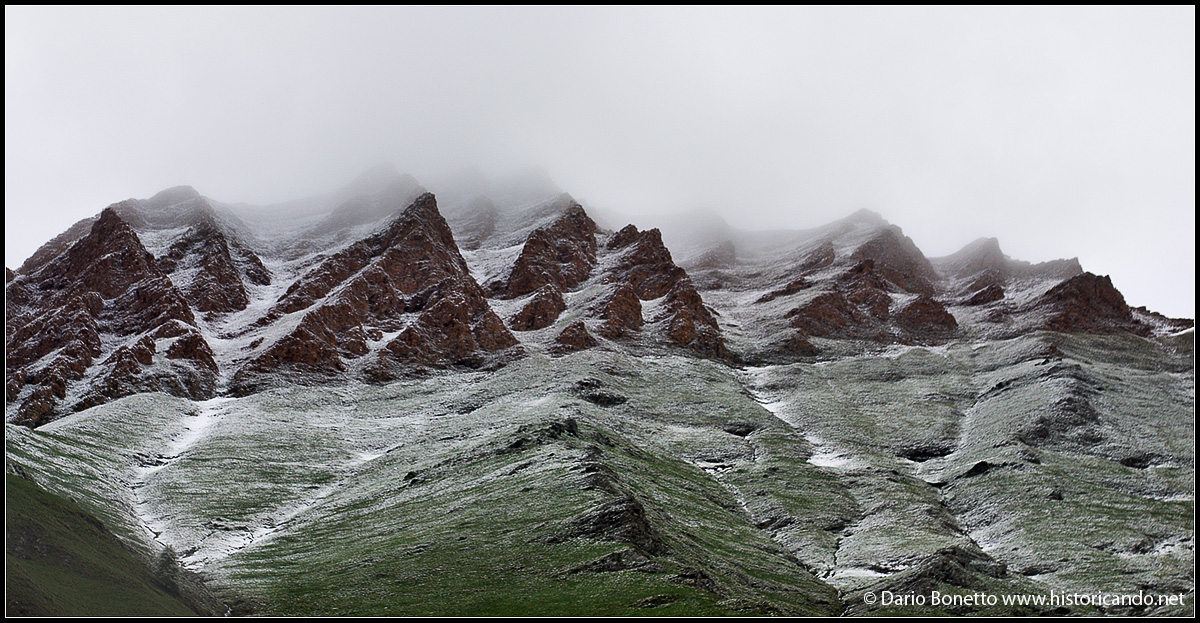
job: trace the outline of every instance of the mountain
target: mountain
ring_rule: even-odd
[[[702,213],[661,230],[599,226],[585,207],[536,171],[494,182],[471,170],[429,186],[385,166],[328,195],[275,206],[225,205],[184,186],[112,205],[48,242],[6,279],[6,470],[76,504],[148,565],[168,545],[238,614],[482,614],[1191,614],[1194,590],[1194,324],[1130,306],[1108,277],[1087,273],[1075,259],[1033,264],[1006,257],[995,239],[982,239],[945,258],[928,258],[900,228],[867,210],[808,231],[747,232]],[[1034,602],[907,609],[871,600],[882,593],[1031,595]],[[1049,594],[1132,592],[1189,596],[1148,606],[1051,603]]]

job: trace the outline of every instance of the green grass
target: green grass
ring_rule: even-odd
[[[144,563],[127,550],[99,521],[68,500],[46,492],[27,480],[6,474],[6,616],[193,616],[197,614],[153,576]]]

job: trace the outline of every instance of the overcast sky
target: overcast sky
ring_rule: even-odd
[[[1078,256],[1086,270],[1111,276],[1128,301],[1173,315],[1195,317],[1195,8],[919,9],[516,9],[360,8],[248,9],[40,8],[5,6],[5,264],[15,268],[43,242],[112,202],[186,183],[218,201],[270,203],[333,190],[381,161],[418,176],[475,164],[490,173],[538,165],[584,204],[635,214],[708,208],[746,229],[813,227],[867,206],[902,227],[930,257],[947,254],[980,236],[995,236],[1011,257],[1033,261]]]

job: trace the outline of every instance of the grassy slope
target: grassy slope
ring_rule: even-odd
[[[13,475],[6,475],[6,616],[126,616],[159,615],[192,616],[197,614],[156,580],[144,564],[130,552],[95,518],[70,501],[41,489],[31,482]]]
[[[1169,540],[1194,534],[1193,488],[1194,372],[1144,341],[1057,337],[1066,360],[1047,363],[1043,337],[882,356],[866,353],[838,362],[776,366],[759,374],[753,388],[762,397],[787,400],[778,420],[747,395],[735,369],[671,355],[635,358],[594,350],[554,360],[532,356],[493,373],[451,373],[387,385],[286,389],[238,399],[195,445],[143,482],[135,478],[137,455],[156,456],[192,417],[187,402],[154,395],[134,396],[86,413],[49,430],[10,435],[8,455],[101,517],[124,514],[131,486],[168,541],[227,589],[244,594],[254,611],[265,614],[635,614],[838,613],[844,603],[856,612],[861,591],[906,587],[1022,593],[1090,587],[1113,591],[1140,581],[1156,589],[1176,589],[1194,559],[1190,545]],[[1097,408],[1099,441],[1088,447],[1055,439],[1031,448],[1013,437],[1056,401],[1082,395]],[[930,554],[949,546],[969,545],[968,533],[1010,571],[999,578],[944,564]],[[809,433],[851,454],[857,466],[831,469],[812,465]],[[628,401],[605,407],[581,400],[572,383],[588,376]],[[1124,449],[1161,450],[1174,459],[1144,470],[1119,464]],[[915,464],[897,454],[913,447],[954,450],[948,457]],[[636,501],[637,513],[595,521],[623,498]],[[966,474],[981,459],[999,467],[980,475]],[[1063,500],[1046,500],[1057,487]]]

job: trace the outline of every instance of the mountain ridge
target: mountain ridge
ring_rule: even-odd
[[[414,179],[381,169],[348,190],[311,199],[293,220],[215,202],[184,186],[114,205],[43,246],[6,284],[6,469],[74,501],[149,560],[169,544],[186,568],[203,573],[234,612],[268,614],[913,614],[868,603],[867,593],[916,591],[1016,593],[1152,591],[1187,594],[1194,582],[1194,323],[1131,307],[1112,283],[1069,260],[1032,264],[1008,258],[994,239],[979,240],[944,258],[928,258],[898,227],[866,211],[809,231],[755,234],[703,223],[687,236],[632,224],[605,230],[575,198],[535,177],[528,188],[498,192],[479,181],[441,203]],[[1066,608],[1073,614],[1190,613],[1182,609]],[[941,613],[1044,614],[1047,609],[982,607]]]

